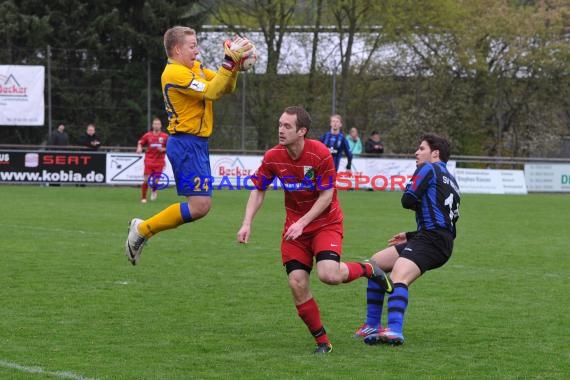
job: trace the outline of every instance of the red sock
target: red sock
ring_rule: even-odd
[[[145,180],[142,184],[141,193],[142,191],[142,198],[140,199],[146,199],[147,197],[148,186],[148,182],[146,181]]]
[[[344,262],[348,268],[348,278],[343,282],[347,283],[355,280],[361,277],[370,277],[372,271],[370,266],[368,265],[357,262]]]
[[[304,322],[315,339],[317,344],[324,343],[330,343],[330,342],[321,321],[319,309],[317,304],[313,298],[300,305],[296,305],[297,310],[300,317]]]

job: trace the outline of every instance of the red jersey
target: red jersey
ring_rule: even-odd
[[[160,163],[164,164],[165,160],[165,151],[167,140],[169,135],[164,132],[160,132],[157,136],[151,131],[149,131],[140,138],[138,142],[141,146],[147,146],[144,162],[147,163],[160,164]],[[162,147],[162,151],[158,150]]]
[[[332,157],[328,148],[318,140],[306,139],[303,150],[298,160],[293,160],[284,146],[278,145],[269,150],[265,154],[261,164],[252,180],[257,189],[266,190],[275,186],[271,183],[277,179],[281,182],[284,188],[286,216],[284,229],[287,230],[289,226],[297,221],[310,210],[318,198],[320,190],[333,189],[333,197],[329,206],[316,218],[304,228],[304,233],[312,232],[328,225],[342,222],[343,215],[334,185],[336,181],[336,172]]]

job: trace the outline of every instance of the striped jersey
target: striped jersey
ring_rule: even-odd
[[[351,162],[352,158],[352,153],[349,145],[343,133],[334,134],[329,131],[320,137],[320,141],[328,147],[333,158],[334,165],[336,170],[338,170],[343,151],[349,161],[347,162]]]
[[[408,184],[402,198],[402,203],[404,206],[412,204],[412,207],[416,212],[417,231],[426,230],[444,229],[452,233],[455,238],[456,234],[456,223],[459,217],[460,191],[456,181],[452,174],[448,171],[446,163],[440,161],[435,163],[424,163],[418,166],[414,174],[413,180]]]

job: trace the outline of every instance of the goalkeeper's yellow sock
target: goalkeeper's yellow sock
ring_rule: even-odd
[[[192,221],[187,201],[182,203],[176,203],[169,206],[150,218],[139,224],[139,232],[147,239],[159,232],[166,230],[175,228],[185,223]]]

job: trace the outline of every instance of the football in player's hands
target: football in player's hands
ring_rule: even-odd
[[[252,48],[246,53],[239,62],[238,65],[238,70],[241,71],[246,71],[250,69],[255,66],[256,63],[258,58],[257,52],[255,47],[252,43]]]
[[[224,50],[225,54],[231,58],[235,63],[238,63],[244,55],[247,52],[253,48],[253,46],[250,41],[244,38],[237,36],[231,40],[226,40],[224,43]]]
[[[232,40],[226,40],[224,43],[224,50],[226,55],[231,58],[231,60],[237,64],[238,70],[243,71],[248,70],[254,66],[258,58],[256,50],[254,44],[246,38],[237,36]]]

